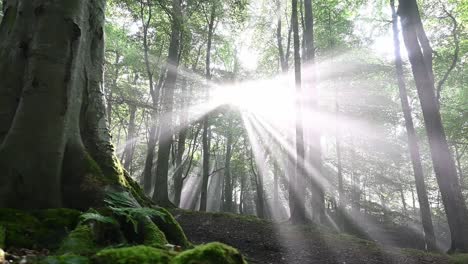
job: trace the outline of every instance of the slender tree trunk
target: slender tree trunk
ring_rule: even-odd
[[[180,125],[181,127],[178,136],[178,142],[176,162],[176,171],[174,175],[174,188],[175,192],[174,199],[174,203],[176,206],[180,206],[180,201],[183,185],[183,179],[184,165],[183,158],[185,151],[187,134],[188,130],[188,112],[186,107],[187,103],[187,99],[189,95],[187,92],[187,83],[185,77],[182,83],[182,96],[181,105],[182,111],[180,119]]]
[[[295,224],[301,224],[306,222],[305,207],[305,163],[304,158],[305,154],[304,145],[303,127],[302,123],[301,84],[301,69],[300,46],[298,16],[298,5],[297,0],[292,0],[292,22],[294,45],[295,78],[296,95],[296,102],[295,106],[296,116],[295,126],[296,128],[295,132],[296,140],[296,151],[295,172],[290,180],[289,197],[290,195],[290,206],[291,222]]]
[[[128,129],[127,138],[124,150],[124,156],[123,160],[124,168],[129,172],[132,164],[134,151],[135,143],[136,129],[135,118],[137,109],[136,105],[129,104],[129,111],[130,113]]]
[[[183,20],[182,16],[180,0],[173,0],[172,5],[173,11],[171,29],[171,40],[169,48],[168,58],[167,62],[168,66],[168,70],[166,79],[163,88],[164,91],[162,107],[161,124],[160,128],[161,130],[158,145],[158,155],[156,171],[156,176],[155,189],[153,195],[153,200],[160,205],[165,206],[173,206],[168,197],[168,181],[169,159],[172,142],[173,132],[173,109],[174,93],[176,82],[178,76],[179,56],[180,43],[181,43],[180,35]]]
[[[325,214],[325,205],[324,192],[318,181],[323,171],[321,156],[321,137],[319,129],[319,126],[316,126],[309,132],[308,143],[310,147],[309,152],[312,168],[312,172],[307,177],[311,179],[310,181],[312,194],[312,211],[314,221],[318,223],[323,222]],[[314,29],[314,20],[312,4],[312,0],[304,0],[304,43],[304,62],[308,65],[310,70],[308,74],[309,78],[304,84],[304,88],[307,92],[307,96],[308,100],[306,102],[315,115],[318,111],[318,93],[316,85],[314,59],[315,61]]]
[[[414,173],[416,186],[421,213],[421,219],[423,227],[426,246],[429,251],[436,250],[436,241],[431,216],[431,212],[428,200],[422,165],[419,148],[417,141],[417,136],[415,130],[411,113],[411,109],[409,104],[403,72],[403,64],[400,52],[400,42],[398,34],[398,18],[395,9],[394,0],[391,0],[391,6],[393,18],[393,34],[394,42],[395,64],[399,89],[400,99],[402,104],[402,108],[404,116],[408,139],[408,145]]]
[[[210,166],[209,168],[210,152],[210,133],[209,131],[210,127],[209,116],[208,112],[203,119],[203,132],[202,136],[203,154],[203,161],[202,170],[203,170],[201,191],[200,202],[200,211],[206,211],[207,195],[208,182],[209,178],[209,174]],[[208,30],[207,55],[206,53],[206,80],[209,81],[211,80],[211,56],[212,40],[214,32],[214,24],[216,16],[216,11],[214,3],[211,9]],[[206,100],[209,100],[209,89],[207,86],[206,96]]]
[[[430,148],[434,170],[440,190],[451,234],[452,241],[450,251],[460,250],[458,251],[468,252],[468,211],[462,195],[457,175],[455,163],[449,149],[435,94],[435,87],[432,69],[432,51],[425,35],[417,5],[416,0],[400,0],[398,13],[401,17],[402,25],[403,37],[408,53],[420,101]]]
[[[285,73],[288,71],[288,66],[287,59],[288,59],[285,54],[283,46],[282,29],[282,19],[280,13],[281,15],[281,0],[277,0],[276,2],[277,6],[277,14],[278,18],[277,23],[277,30],[276,34],[278,50],[279,59],[282,72]]]
[[[232,132],[233,128],[233,122],[231,117],[227,117],[229,118],[228,125],[226,132],[226,137],[227,141],[226,146],[225,165],[224,174],[224,184],[225,182],[224,189],[224,212],[232,212],[233,208],[232,194],[233,190],[232,186],[231,169],[231,160],[232,154],[233,136]]]
[[[85,0],[55,1],[49,2],[25,0],[4,1],[5,16],[0,26],[0,99],[0,192],[0,207],[27,208],[31,209],[65,207],[85,209],[91,206],[102,206],[103,191],[105,186],[113,185],[132,184],[121,168],[110,141],[110,136],[107,124],[103,85],[104,26],[105,0]]]
[[[153,71],[150,64],[149,56],[148,33],[149,25],[152,19],[152,10],[151,6],[148,6],[148,16],[145,21],[144,14],[145,7],[143,1],[140,0],[140,15],[141,21],[143,25],[143,46],[145,66],[146,71],[149,82],[150,93],[152,100],[152,105],[153,107],[150,120],[150,129],[144,168],[142,175],[143,185],[144,192],[149,196],[153,188],[153,165],[155,157],[155,149],[157,141],[157,129],[159,96],[159,90],[157,93],[154,86]]]
[[[108,123],[110,128],[112,127],[112,117],[113,97],[113,90],[117,88],[117,82],[119,75],[120,68],[118,65],[121,57],[119,53],[117,51],[115,54],[115,60],[114,65],[115,69],[111,87],[109,87],[109,89],[107,101],[107,108],[106,106]]]

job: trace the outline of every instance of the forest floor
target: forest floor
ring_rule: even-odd
[[[365,263],[380,264],[384,263],[431,264],[444,264],[467,263],[464,254],[459,260],[442,254],[426,254],[421,251],[410,249],[403,249],[382,246],[370,241],[357,238],[350,235],[342,234],[321,228],[320,229],[308,226],[294,227],[287,223],[276,224],[253,217],[249,217],[230,214],[214,213],[204,213],[181,210],[173,210],[172,212],[181,225],[190,240],[194,243],[198,244],[216,241],[228,244],[239,249],[246,258],[249,263],[276,264],[313,264],[317,263],[326,264],[358,264]]]

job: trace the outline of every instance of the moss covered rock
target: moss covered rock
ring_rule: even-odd
[[[141,233],[142,231],[143,237],[143,244],[146,245],[156,247],[164,247],[168,242],[165,235],[149,218],[145,218],[142,222],[143,227]]]
[[[160,218],[159,217],[155,217],[152,219],[155,223],[159,229],[163,231],[166,237],[169,242],[175,245],[181,246],[181,247],[186,249],[192,247],[192,244],[188,240],[183,230],[170,212],[163,208],[159,207],[154,208],[161,212],[164,216]]]
[[[132,247],[119,248],[111,249],[106,249],[99,252],[91,259],[94,264],[151,264],[155,263],[160,264],[169,264],[174,255],[168,251],[146,246],[134,246]]]
[[[59,254],[66,254],[89,255],[95,253],[97,250],[97,246],[95,242],[94,234],[91,226],[87,225],[80,225],[68,235],[62,243],[58,251]]]
[[[241,254],[235,249],[231,247],[221,243],[214,242],[208,244],[195,247],[195,248],[181,253],[172,260],[171,264],[219,264],[221,263],[226,264],[245,264],[247,263],[243,258]]]
[[[5,242],[6,230],[4,226],[0,225],[0,249],[5,248]]]
[[[38,219],[31,215],[23,211],[12,209],[2,208],[4,209],[0,209],[0,226],[3,226],[5,229],[5,247],[29,248],[33,248],[37,246],[37,242],[44,230],[43,229],[41,224]]]
[[[90,262],[88,258],[86,257],[81,256],[72,254],[65,254],[67,255],[55,256],[50,256],[40,261],[39,264],[89,264]]]

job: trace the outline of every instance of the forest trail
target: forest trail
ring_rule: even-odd
[[[385,248],[367,240],[359,239],[352,236],[329,232],[309,227],[293,227],[287,224],[276,224],[250,217],[218,213],[206,213],[177,210],[172,212],[192,242],[198,244],[216,241],[228,244],[239,249],[246,257],[249,263],[276,264],[353,264],[370,263],[374,264],[393,263],[415,264],[419,263],[428,264],[446,264],[453,263],[447,256],[435,254],[424,254],[420,251],[407,249]]]

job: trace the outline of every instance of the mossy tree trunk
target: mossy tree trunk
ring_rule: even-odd
[[[129,185],[115,156],[106,122],[106,114],[103,83],[104,27],[105,0],[77,0],[57,1],[35,0],[8,0],[4,3],[5,16],[0,26],[0,92],[0,207],[31,208],[69,207],[78,208],[86,208],[100,203],[104,187],[110,185]]]

